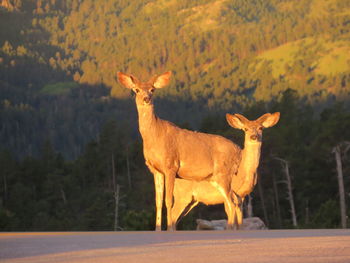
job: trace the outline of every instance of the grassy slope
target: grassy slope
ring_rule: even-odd
[[[329,32],[324,32],[324,34],[313,37],[307,37],[278,46],[272,49],[265,50],[256,56],[249,65],[249,68],[252,73],[259,74],[260,70],[267,65],[269,65],[272,77],[276,79],[283,77],[288,81],[289,79],[294,84],[296,80],[304,78],[300,74],[290,73],[301,64],[308,70],[309,77],[318,76],[323,76],[331,78],[340,74],[348,74],[350,71],[350,39],[346,35],[341,39],[337,39],[329,35]],[[311,21],[319,21],[333,17],[346,16],[350,14],[350,8],[341,8],[337,7],[338,0],[313,0],[310,4],[309,12],[306,17]],[[278,7],[281,12],[291,12],[294,8],[293,1],[280,3]],[[305,85],[299,85],[305,92]],[[332,87],[325,87],[329,93]]]
[[[323,75],[333,75],[343,73],[350,71],[350,41],[328,41],[324,38],[306,38],[304,39],[290,42],[273,49],[268,50],[257,56],[255,61],[251,65],[255,72],[259,71],[264,64],[264,62],[267,62],[271,65],[272,75],[275,78],[286,75],[288,67],[292,67],[296,61],[305,61],[305,54],[312,57],[310,65],[313,69],[315,73]]]
[[[50,44],[62,49],[62,63],[57,58],[55,63],[61,63],[63,70],[72,70],[68,74],[81,73],[80,83],[95,85],[103,84],[111,88],[111,94],[121,98],[130,94],[119,86],[115,80],[115,74],[118,70],[132,72],[143,78],[167,70],[173,70],[176,85],[183,82],[194,100],[199,93],[206,99],[211,98],[218,100],[239,92],[243,94],[242,89],[251,90],[249,84],[241,87],[242,79],[255,81],[251,76],[261,80],[261,69],[269,64],[269,75],[276,79],[282,75],[286,80],[299,78],[301,86],[306,77],[300,79],[300,74],[308,74],[307,78],[313,75],[324,75],[328,77],[350,72],[350,39],[346,36],[341,39],[337,39],[327,31],[322,35],[311,35],[307,33],[303,36],[297,35],[288,42],[280,39],[274,44],[270,38],[263,45],[265,35],[274,35],[283,34],[283,26],[276,31],[272,29],[280,24],[293,23],[293,19],[301,24],[307,21],[317,21],[339,16],[349,16],[350,8],[339,8],[339,0],[287,1],[247,1],[249,8],[239,6],[241,0],[199,0],[184,4],[181,0],[171,0],[145,1],[144,4],[107,5],[108,0],[97,3],[93,1],[82,1],[79,7],[70,13],[63,21],[64,26],[59,26],[54,18],[50,20],[50,15],[40,23],[40,27],[47,28],[51,34]],[[181,92],[164,90],[164,93],[181,97]],[[304,72],[293,72],[298,65],[303,64]],[[252,45],[260,46],[256,51],[249,50]],[[314,88],[311,84],[308,88],[311,95]],[[203,52],[200,48],[202,39],[204,44]],[[295,32],[287,31],[285,35],[291,35]],[[55,93],[57,88],[49,88]],[[272,95],[266,94],[266,100]],[[287,19],[293,17],[292,22]]]

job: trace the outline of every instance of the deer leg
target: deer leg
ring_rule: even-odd
[[[231,215],[233,219],[233,227],[236,223],[236,219],[237,213],[236,215],[237,208],[235,204],[234,205],[233,209],[232,210],[232,214],[229,207],[225,201],[224,203],[225,211],[228,219],[231,212]]]
[[[187,215],[193,208],[199,204],[199,202],[197,201],[195,201],[193,202],[192,203],[187,209],[186,212],[183,216],[183,217]]]
[[[239,228],[243,221],[243,218],[242,207],[243,206],[239,205],[237,206],[236,207],[236,218],[237,216],[236,224],[237,228]]]
[[[242,198],[233,191],[231,189],[231,197],[233,201],[234,205],[234,219],[233,217],[234,223],[234,227],[237,229],[239,229],[239,227],[242,223],[243,217],[243,212],[242,214],[243,208],[243,204],[244,198]]]
[[[174,227],[172,217],[173,196],[175,177],[176,176],[175,172],[169,172],[165,177],[165,202],[167,210],[167,230],[169,231],[173,231],[174,229]]]
[[[241,224],[242,226],[243,220],[243,208],[244,198],[240,198],[239,196],[238,201],[239,201],[236,207],[236,213],[237,219],[236,224],[237,222],[237,228],[239,228]]]
[[[172,223],[176,231],[176,228],[178,221],[189,213],[199,202],[194,200],[193,191],[193,182],[191,181],[180,179],[175,179],[174,190],[173,194],[174,202],[172,209],[172,219],[173,217]]]
[[[154,177],[155,188],[156,206],[156,231],[161,231],[162,211],[163,200],[164,192],[164,175],[161,173],[155,170],[153,171]]]
[[[174,196],[174,205],[172,209],[172,225],[174,225],[176,231],[176,228],[177,222],[179,218],[182,213],[182,212],[186,207],[187,206],[186,201],[182,202],[182,200],[177,200],[177,198],[178,197]]]
[[[176,231],[176,226],[179,219],[186,215],[198,202],[197,202],[188,209],[186,211],[186,209],[192,201],[192,196],[188,196],[185,192],[185,196],[177,196],[175,192],[174,194],[174,204],[172,210],[172,224]]]
[[[230,191],[220,184],[219,184],[215,181],[211,181],[211,184],[221,193],[224,198],[224,203],[227,208],[227,214],[228,220],[227,225],[227,229],[233,229],[234,221],[234,216],[233,218],[234,210],[234,204],[231,197],[229,193],[229,192]]]

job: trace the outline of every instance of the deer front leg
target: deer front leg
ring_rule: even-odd
[[[242,225],[243,219],[242,206],[239,205],[235,207],[236,211],[236,213],[235,213],[237,218],[236,221],[236,225],[238,230],[241,225]]]
[[[231,197],[233,201],[234,205],[234,225],[238,230],[243,220],[243,204],[244,198],[242,198],[233,191],[231,189]]]
[[[176,230],[176,226],[179,219],[185,209],[191,202],[191,200],[185,199],[181,196],[178,196],[174,195],[174,203],[172,209],[172,225],[174,226],[174,230]]]
[[[227,202],[224,202],[224,206],[225,210],[228,220],[228,223],[229,221],[229,219],[231,215],[233,220],[232,227],[232,228],[227,227],[227,229],[233,229],[233,228],[236,223],[236,219],[237,213],[236,215],[237,209],[237,208],[235,204],[232,206],[234,206],[231,213],[229,206],[228,207]],[[228,224],[227,222],[227,226],[229,226],[229,223]]]
[[[162,214],[162,210],[164,191],[164,175],[156,170],[153,171],[154,177],[155,190],[156,208],[156,231],[161,231]]]
[[[237,228],[240,229],[238,228],[242,225],[243,221],[243,208],[244,198],[239,197],[238,200],[239,200],[236,206],[236,214],[237,218],[236,220]]]
[[[211,181],[211,184],[221,193],[224,198],[225,209],[227,214],[228,219],[227,224],[227,229],[231,230],[233,229],[234,221],[234,211],[235,213],[234,203],[232,200],[230,193],[229,195],[229,190],[225,186],[230,184],[224,184],[226,183],[220,184],[215,181]]]
[[[176,194],[175,196],[174,194],[174,204],[172,210],[172,214],[173,220],[172,218],[172,223],[174,227],[174,230],[176,230],[177,224],[179,220],[187,215],[194,207],[198,205],[199,202],[197,201],[193,201],[192,199],[192,195],[188,198],[187,199],[188,195],[187,196],[185,192],[185,196],[181,196],[177,198]]]
[[[167,212],[167,230],[169,231],[173,231],[175,230],[174,227],[172,215],[173,197],[174,185],[176,173],[174,172],[168,172],[165,176],[165,201]]]
[[[184,212],[184,211],[192,201],[192,195],[190,191],[182,192],[178,191],[177,192],[175,188],[174,195],[174,203],[172,209],[172,225],[174,226],[174,230],[176,230],[177,223],[180,218],[180,217]],[[186,190],[188,189],[183,189]]]

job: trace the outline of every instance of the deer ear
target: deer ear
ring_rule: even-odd
[[[278,123],[278,122],[280,118],[280,113],[278,112],[276,112],[272,114],[269,113],[265,114],[258,119],[261,123],[264,128],[268,128],[273,126]]]
[[[165,87],[170,82],[170,78],[172,74],[171,71],[169,71],[165,73],[155,78],[155,79],[152,84],[153,84],[153,86],[157,89],[159,89]]]
[[[232,115],[227,113],[226,115],[226,119],[230,126],[237,129],[242,129],[244,128],[244,124],[241,120],[239,116],[239,114],[236,114]],[[240,116],[244,117],[241,115],[240,115]]]
[[[134,89],[135,88],[138,81],[137,78],[131,75],[125,74],[121,72],[118,72],[117,74],[118,80],[123,86],[130,89]]]

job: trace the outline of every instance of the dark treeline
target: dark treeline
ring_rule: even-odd
[[[39,157],[28,156],[18,161],[9,151],[2,151],[0,157],[1,182],[0,195],[0,229],[8,231],[13,230],[111,230],[115,229],[132,230],[154,229],[154,195],[153,178],[146,168],[143,157],[141,140],[130,135],[125,126],[121,126],[116,120],[110,120],[104,124],[97,138],[86,144],[83,152],[76,160],[66,160],[53,147],[49,140],[43,140]],[[297,223],[298,228],[331,228],[340,226],[339,198],[336,165],[333,148],[345,141],[349,141],[350,113],[344,110],[343,104],[337,104],[322,111],[319,116],[315,115],[311,107],[303,104],[294,90],[287,90],[280,99],[267,104],[262,102],[245,109],[242,113],[252,120],[265,111],[281,111],[281,121],[276,127],[266,130],[264,134],[258,186],[251,195],[254,215],[262,218],[270,228],[293,228],[288,198],[284,168],[278,157],[288,162],[292,183]],[[230,128],[222,115],[209,115],[202,120],[201,131],[220,134],[243,146],[243,132]],[[211,208],[200,206],[181,222],[180,229],[194,229],[195,218],[219,219],[225,216],[222,206]],[[343,152],[346,147],[341,147],[343,173],[348,175],[350,168],[349,153]],[[348,194],[350,187],[350,178],[345,176],[345,189]],[[116,210],[116,193],[119,201]]]

